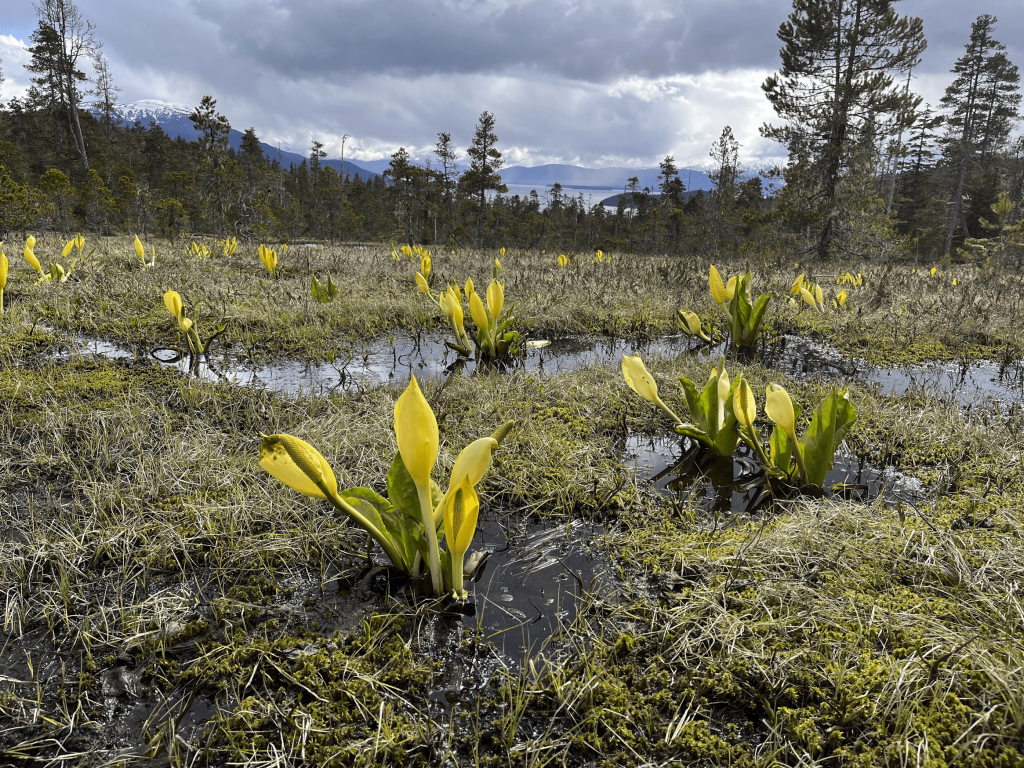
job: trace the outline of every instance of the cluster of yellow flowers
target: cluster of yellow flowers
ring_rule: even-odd
[[[796,307],[797,303],[794,297],[800,297],[804,303],[811,307],[820,311],[824,311],[824,296],[820,285],[816,284],[809,280],[805,280],[805,274],[801,273],[794,282],[791,288],[789,301],[790,305]],[[845,304],[845,292],[843,302]]]

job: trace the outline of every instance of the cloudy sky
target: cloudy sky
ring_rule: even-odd
[[[448,131],[459,146],[467,146],[479,114],[486,109],[495,114],[499,144],[509,164],[536,165],[559,162],[595,167],[650,167],[670,153],[680,166],[701,167],[722,127],[730,124],[743,147],[742,158],[751,168],[766,165],[783,155],[779,147],[758,137],[758,126],[775,118],[759,86],[779,65],[777,29],[792,8],[785,0],[165,0],[149,2],[118,0],[78,0],[78,8],[94,24],[124,102],[150,98],[191,106],[210,93],[235,128],[254,126],[261,139],[305,150],[311,137],[323,141],[334,158],[340,153],[340,137],[347,132],[346,156],[358,161],[384,158],[402,144],[418,157],[430,152],[438,131]],[[1010,60],[1024,68],[1024,11],[1019,0],[903,0],[896,6],[902,13],[922,16],[929,44],[914,87],[934,104],[950,80],[949,69],[966,44],[972,20],[981,12],[997,15],[996,37],[1007,45]],[[21,94],[27,85],[25,46],[36,22],[31,0],[4,0],[0,18],[0,57],[6,78],[0,100]]]

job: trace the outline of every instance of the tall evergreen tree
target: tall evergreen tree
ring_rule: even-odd
[[[956,77],[946,90],[940,104],[946,111],[947,131],[942,141],[947,161],[954,171],[949,216],[943,248],[943,255],[949,255],[958,226],[969,237],[963,199],[973,169],[979,178],[987,176],[985,164],[991,153],[1005,144],[1013,121],[1017,116],[1020,100],[1018,68],[1007,60],[1004,45],[991,37],[996,20],[994,16],[983,14],[974,21],[965,53],[957,61],[952,70]]]
[[[444,132],[438,132],[438,139],[434,149],[434,154],[437,158],[440,165],[438,177],[441,187],[441,203],[445,215],[447,234],[444,239],[446,242],[451,235],[456,220],[455,203],[455,193],[457,185],[459,168],[458,164],[459,154],[452,141],[450,133]]]
[[[476,238],[478,246],[482,242],[483,226],[486,208],[486,190],[494,190],[500,193],[505,193],[509,190],[502,182],[498,172],[503,163],[502,155],[496,146],[498,138],[494,131],[495,121],[493,114],[485,110],[479,118],[471,145],[467,151],[470,162],[469,168],[461,178],[461,182],[466,190],[476,200],[477,214],[477,229]]]
[[[56,86],[61,90],[63,106],[66,110],[79,158],[85,173],[89,171],[89,160],[78,112],[81,95],[77,84],[86,78],[79,68],[81,59],[95,56],[102,44],[95,39],[94,26],[84,18],[72,0],[42,0],[34,5],[40,19],[40,27],[46,26],[55,36],[54,57]]]
[[[99,111],[100,117],[99,122],[105,136],[110,139],[115,113],[117,108],[118,94],[122,89],[115,85],[107,61],[99,50],[93,58],[95,73],[93,88],[89,93],[96,98],[90,103]]]
[[[864,128],[879,125],[879,117],[904,111],[916,98],[894,83],[894,73],[904,72],[916,65],[926,45],[921,19],[897,15],[893,7],[897,0],[794,0],[793,10],[777,33],[783,44],[781,70],[761,85],[778,116],[786,121],[782,126],[763,125],[762,135],[786,145],[791,158],[787,173],[787,195],[800,194],[802,212],[818,231],[816,250],[821,259],[832,253],[843,234],[840,187],[855,155],[862,153]],[[851,204],[848,195],[842,204]]]

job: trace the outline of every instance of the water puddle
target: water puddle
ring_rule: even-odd
[[[209,360],[201,363],[197,372],[201,379],[264,388],[289,396],[357,391],[385,384],[404,386],[414,374],[419,380],[438,379],[457,374],[470,375],[478,368],[476,361],[461,359],[443,344],[447,337],[436,333],[414,337],[404,334],[372,342],[355,351],[335,352],[332,362],[304,362],[288,360],[254,364],[237,358],[211,355]],[[618,365],[622,355],[638,351],[646,357],[670,355],[675,356],[691,348],[693,343],[689,337],[673,336],[649,341],[592,337],[558,339],[542,349],[528,349],[509,365],[509,369],[542,372],[558,375],[597,365]],[[78,338],[63,359],[76,353],[84,357],[117,360],[145,358],[140,351],[100,339]],[[172,349],[155,350],[149,357],[162,365],[188,373],[188,362]]]
[[[232,356],[212,356],[200,365],[197,374],[204,380],[264,388],[287,396],[353,392],[385,384],[404,386],[413,374],[422,380],[472,374],[478,367],[474,361],[461,359],[445,346],[446,335],[431,333],[413,337],[405,333],[372,341],[354,349],[333,352],[331,362],[283,360],[256,364]],[[868,365],[865,361],[846,357],[828,345],[794,336],[783,336],[769,343],[758,357],[764,366],[792,376],[819,376],[829,380],[876,385],[883,394],[897,396],[918,392],[966,406],[986,401],[1017,402],[1024,399],[1024,361],[1002,364],[993,361],[939,362],[889,368]],[[640,353],[646,361],[658,357],[673,357],[692,350],[700,361],[714,360],[727,351],[724,344],[699,348],[689,336],[677,335],[649,341],[602,337],[572,337],[555,340],[545,348],[527,350],[507,367],[558,375],[593,366],[618,367],[623,354]],[[99,339],[79,338],[63,357],[76,353],[86,357],[117,360],[146,358],[141,351]],[[188,363],[171,350],[157,350],[148,358],[187,374]]]
[[[854,381],[877,386],[882,394],[898,397],[914,392],[954,402],[961,407],[991,401],[1016,403],[1024,398],[1024,360],[1002,363],[989,360],[962,362],[932,362],[887,368],[869,365],[865,360],[848,358],[831,346],[794,336],[783,336],[765,352],[764,365],[791,376],[819,376],[840,381]]]
[[[471,707],[497,671],[521,668],[527,661],[535,665],[543,658],[564,658],[574,652],[573,626],[589,602],[613,599],[617,584],[611,560],[598,543],[602,528],[576,519],[559,525],[524,522],[519,515],[513,513],[481,519],[473,549],[490,553],[468,585],[469,599],[464,610],[436,616],[432,629],[432,654],[442,662],[442,671],[432,685],[431,700],[445,708],[458,704]],[[475,647],[472,657],[458,652],[460,639],[468,634],[477,637],[484,645]]]
[[[763,484],[763,474],[747,447],[742,444],[731,460],[707,461],[704,452],[697,450],[688,438],[670,436],[631,435],[626,442],[623,463],[636,469],[638,479],[648,480],[658,493],[704,516],[741,515],[740,519],[754,517],[772,501]],[[866,501],[881,496],[888,502],[917,503],[923,499],[924,487],[920,480],[906,476],[890,467],[878,468],[851,456],[840,446],[832,469],[825,477],[825,493]]]

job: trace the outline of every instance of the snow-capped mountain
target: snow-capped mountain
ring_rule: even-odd
[[[184,106],[154,99],[146,99],[118,105],[115,113],[122,123],[130,125],[136,122],[148,128],[151,123],[157,124],[171,138],[182,138],[188,141],[195,141],[199,135],[189,117],[194,110]],[[262,142],[260,143],[266,157],[271,160],[278,160],[285,169],[292,164],[298,165],[304,160],[302,153],[286,150],[283,145],[279,147]],[[368,170],[346,159],[344,165],[346,173],[353,177],[359,175],[363,180],[379,175],[376,171]],[[228,138],[229,145],[236,150],[240,149],[243,132],[231,128]],[[341,167],[341,160],[327,159],[324,164],[340,171]]]
[[[140,122],[147,126],[150,121],[161,125],[165,122],[177,119],[187,119],[193,110],[184,106],[153,99],[146,99],[117,106],[116,112],[123,121],[129,123]]]

